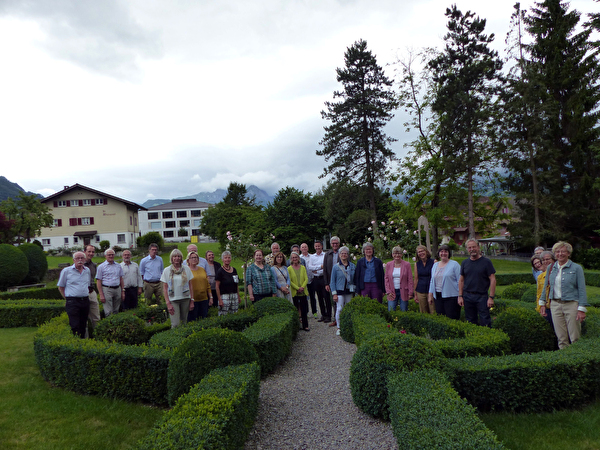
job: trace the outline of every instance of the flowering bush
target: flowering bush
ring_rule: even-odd
[[[419,245],[418,232],[410,229],[403,219],[396,221],[392,220],[388,222],[382,221],[375,226],[375,221],[371,221],[371,225],[368,229],[369,233],[365,236],[365,240],[373,243],[375,250],[375,255],[381,259],[390,257],[393,247],[398,246],[403,248],[405,258],[416,253],[416,246]]]

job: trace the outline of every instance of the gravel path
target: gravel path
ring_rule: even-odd
[[[334,333],[336,329],[309,317],[310,332],[300,330],[290,355],[274,372],[261,382],[259,411],[254,427],[245,445],[245,450],[294,449],[326,450],[330,449],[341,450],[394,449],[398,448],[389,423],[375,419],[359,410],[353,403],[350,390],[349,377],[351,361],[356,349],[355,345],[347,343]]]

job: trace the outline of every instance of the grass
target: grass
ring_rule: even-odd
[[[35,362],[33,350],[33,338],[36,328],[2,328],[0,332],[0,340],[3,344],[0,351],[0,448],[7,450],[117,449],[131,449],[150,429],[163,412],[161,409],[139,404],[99,397],[81,395],[49,386],[42,378]]]

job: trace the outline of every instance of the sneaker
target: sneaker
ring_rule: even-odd
[[[338,328],[336,332],[336,336],[339,336],[340,334],[340,329]]]

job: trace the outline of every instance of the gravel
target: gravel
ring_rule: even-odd
[[[261,382],[258,416],[245,446],[245,450],[292,449],[304,449],[335,450],[346,449],[359,450],[376,449],[381,450],[398,448],[390,423],[376,419],[360,411],[353,403],[350,390],[349,377],[351,361],[356,349],[355,345],[347,343],[336,334],[335,328],[309,317],[310,332],[300,331],[289,356],[274,372]]]

